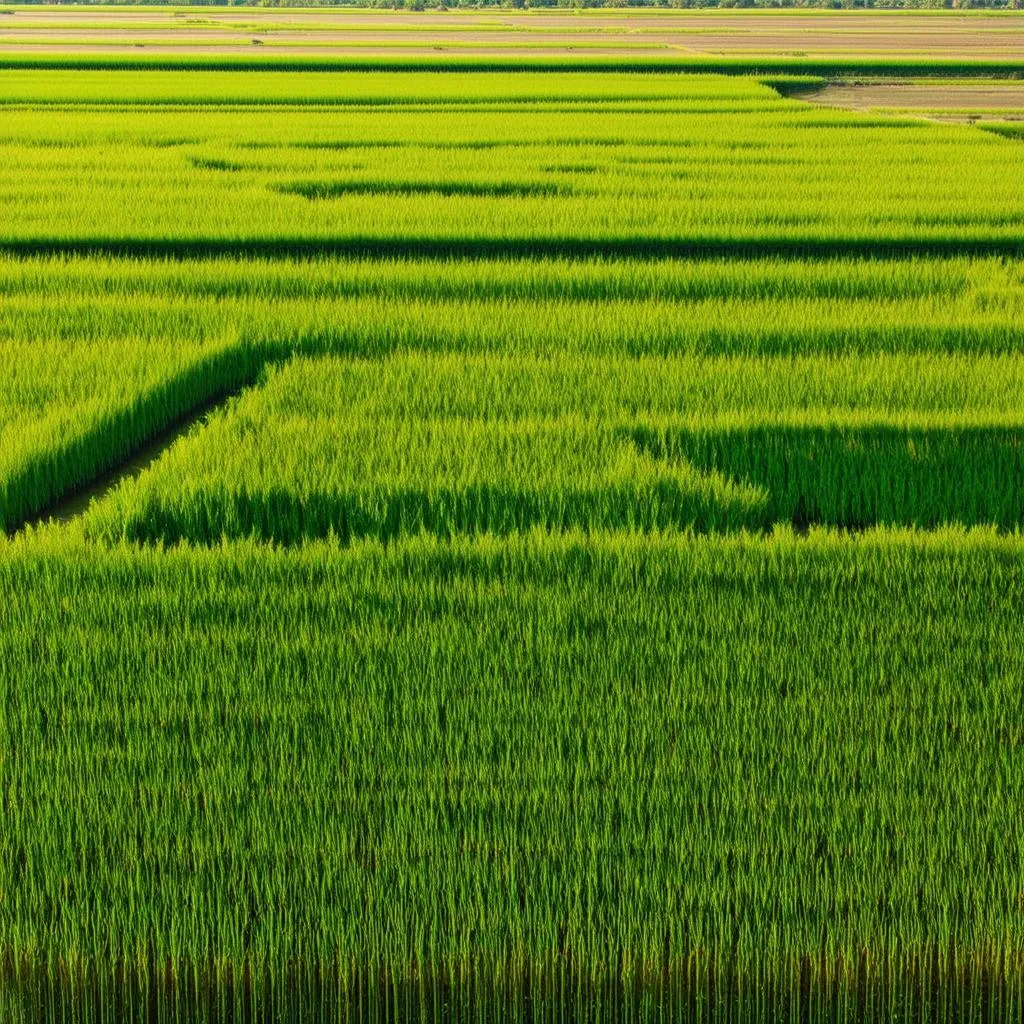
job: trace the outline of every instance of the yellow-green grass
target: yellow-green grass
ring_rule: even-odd
[[[530,256],[882,255],[1019,253],[1024,203],[1024,149],[1005,139],[967,127],[881,119],[818,109],[784,98],[758,81],[711,76],[555,74],[362,74],[1,72],[2,93],[11,104],[0,135],[0,245],[16,252],[115,251],[146,256],[239,255]],[[963,180],[986,180],[986,189],[964,189]]]
[[[152,541],[211,543],[223,537],[248,537],[288,543],[334,534],[346,543],[363,535],[388,540],[427,531],[442,536],[544,529],[702,530],[763,529],[781,520],[855,526],[888,523],[934,526],[954,522],[1015,528],[1024,521],[1022,367],[1018,358],[903,357],[770,359],[513,358],[410,355],[383,360],[322,360],[294,362],[166,453],[149,471],[119,488],[85,517],[89,535]]]

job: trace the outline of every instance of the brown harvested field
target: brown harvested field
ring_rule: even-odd
[[[433,54],[441,50],[464,55],[523,56],[534,52],[548,56],[639,56],[855,58],[1024,60],[1024,14],[1002,13],[811,12],[667,12],[429,11],[425,12],[304,9],[109,9],[8,7],[0,19],[0,52],[95,53],[251,53],[256,40],[278,56],[335,55],[379,56]]]
[[[992,116],[1001,120],[1015,120],[1024,118],[1024,82],[961,82],[927,83],[902,81],[832,84],[814,93],[806,94],[801,98],[813,103],[863,112],[909,113],[950,120],[978,119]]]

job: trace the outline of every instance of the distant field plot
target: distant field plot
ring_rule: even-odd
[[[949,121],[1024,120],[1024,85],[1016,81],[914,82],[904,80],[833,84],[802,96],[806,100],[826,106],[868,112],[882,112],[895,116],[920,116]]]
[[[829,108],[799,99],[840,67],[951,76],[985,69],[985,103],[1013,96],[1022,38],[1013,15],[441,12],[17,8],[0,30],[0,1024],[299,1024],[584,1024],[731,1022],[1017,1024],[1024,1010],[1023,762],[1020,711],[1024,622],[1024,149],[1011,105],[983,125],[934,122],[931,92],[898,114]],[[678,61],[720,61],[728,74],[686,74]]]
[[[949,61],[960,65],[986,61],[1024,61],[1020,13],[963,11],[881,12],[699,10],[685,11],[408,11],[315,9],[132,8],[76,9],[32,6],[5,9],[12,14],[0,23],[0,56],[35,57],[203,58],[377,60],[544,60],[700,60],[802,61],[868,60],[899,65],[922,61]]]

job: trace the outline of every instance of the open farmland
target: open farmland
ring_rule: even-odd
[[[10,59],[38,57],[120,57],[127,60],[170,58],[263,60],[309,58],[336,60],[541,60],[584,61],[703,60],[824,62],[848,60],[900,65],[925,61],[963,64],[1024,61],[1020,15],[1005,11],[840,12],[824,10],[779,11],[723,10],[542,10],[407,11],[354,9],[114,7],[28,5],[0,9],[0,54]]]
[[[0,47],[0,710],[0,1022],[352,1022],[1019,1021],[1024,1013],[1024,536],[1024,147],[1009,122],[980,126],[818,106],[791,95],[821,83],[813,67],[759,76],[555,67],[428,69],[415,59],[429,17],[476,41],[550,33],[642,35],[814,27],[814,59],[834,57],[829,31],[874,59],[892,52],[955,59],[935,41],[954,24],[982,51],[1013,17],[650,15],[16,8]],[[414,51],[407,69],[300,67],[167,68],[16,66],[11,24],[69,33],[61,59],[129,25],[202,52],[259,24],[310,50],[357,23],[371,54],[404,33]],[[767,54],[795,44],[769,33],[748,42]]]

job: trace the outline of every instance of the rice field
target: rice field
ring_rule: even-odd
[[[555,359],[417,355],[374,360],[298,360],[171,449],[153,470],[115,492],[85,518],[89,530],[139,540],[214,542],[225,535],[291,542],[311,537],[394,539],[426,532],[443,536],[545,530],[769,530],[775,522],[812,522],[850,527],[889,523],[930,526],[954,522],[1015,528],[1024,518],[1024,425],[1020,417],[1021,380],[1014,360],[892,356],[777,359],[690,357]]]
[[[910,11],[728,8],[658,9],[651,0],[623,9],[590,9],[534,0],[520,8],[482,4],[460,11],[461,4],[422,0],[427,10],[374,8],[370,0],[359,5],[318,7],[217,5],[187,8],[171,5],[6,5],[0,8],[0,62],[25,63],[71,60],[80,65],[107,61],[140,63],[170,61],[180,64],[248,62],[368,63],[416,61],[457,64],[556,61],[572,65],[615,63],[626,67],[646,63],[682,64],[749,63],[765,71],[780,64],[826,66],[849,63],[909,73],[938,64],[957,66],[974,75],[979,64],[1011,68],[1024,60],[1024,49],[1012,0],[993,0],[983,9],[924,9],[905,0],[889,0],[891,6],[917,6]]]
[[[0,71],[3,123],[0,133],[0,246],[10,254],[307,257],[313,254],[401,258],[506,257],[590,257],[1012,255],[1021,254],[1024,150],[993,134],[902,119],[858,117],[781,97],[774,87],[749,77],[575,72],[226,72]],[[983,190],[962,187],[970,175],[986,180]],[[772,82],[779,87],[807,84],[800,78]]]
[[[816,107],[797,98],[816,72],[756,75],[553,68],[522,59],[515,70],[259,69],[16,67],[0,59],[0,1021],[29,1022],[637,1022],[1016,1022],[1024,1016],[1024,643],[1024,148],[1012,129]],[[246,19],[313,20],[320,12],[211,11],[219,33]],[[105,22],[121,12],[41,8],[33,17]],[[629,13],[630,27],[689,26],[676,15]],[[156,23],[179,15],[144,9],[123,16]],[[558,27],[598,31],[598,14]]]
[[[97,547],[58,533],[9,543],[0,565],[7,614],[0,649],[4,675],[4,899],[0,909],[7,1019],[460,1019],[1018,1019],[1021,1008],[1020,800],[1021,541],[986,531],[886,532],[708,536],[530,532],[511,539],[418,537],[397,548],[368,542],[343,554],[329,541],[280,550],[247,541],[209,547]]]

